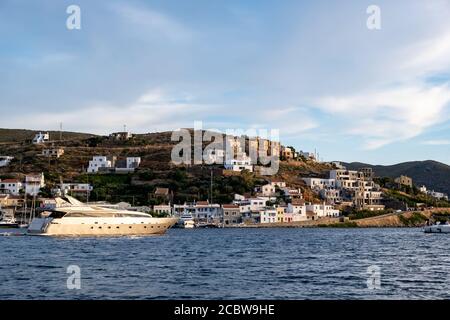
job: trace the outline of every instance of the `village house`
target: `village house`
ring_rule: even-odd
[[[170,205],[171,204],[162,204],[158,205],[154,205],[153,208],[153,212],[159,215],[169,215],[172,213],[172,209]]]
[[[170,197],[170,192],[169,188],[157,187],[156,188],[152,196],[152,198],[156,199],[159,201],[165,202],[169,202],[171,200]]]
[[[260,223],[276,223],[277,221],[277,211],[275,208],[267,207],[260,211],[260,220],[259,218]]]
[[[338,217],[340,214],[339,210],[335,209],[333,205],[323,203],[321,204],[307,204],[306,207],[306,211],[309,212],[313,212],[315,217],[316,216],[318,217],[316,218],[331,217]]]
[[[109,137],[117,141],[126,141],[132,138],[133,136],[134,135],[129,132],[113,132],[115,133],[111,133]]]
[[[281,146],[281,158],[286,160],[290,160],[294,159],[294,153],[293,149],[289,147]]]
[[[409,177],[404,175],[400,175],[402,176],[395,178],[395,183],[398,183],[400,185],[411,187],[413,186],[413,182],[412,178]]]
[[[257,186],[254,191],[258,193],[258,195],[265,196],[269,197],[275,195],[275,187],[273,184],[269,183],[261,186]]]
[[[60,196],[72,195],[70,196],[84,195],[89,196],[93,189],[92,185],[91,185],[87,183],[62,183],[56,188],[52,189],[52,193],[55,195]]]
[[[223,218],[222,209],[221,205],[217,204],[210,204],[209,201],[198,201],[194,203],[186,203],[182,205],[174,205],[174,215],[180,215],[184,213],[191,214],[195,222],[201,222],[218,223],[222,222]]]
[[[273,187],[277,187],[281,189],[286,188],[286,182],[281,180],[273,179],[270,183]]]
[[[0,156],[0,167],[5,167],[9,165],[10,163],[14,158],[15,157],[9,156]]]
[[[342,192],[340,189],[330,189],[324,188],[326,189],[321,189],[319,192],[320,197],[328,202],[333,203],[340,203],[343,201]]]
[[[284,194],[285,197],[290,200],[298,199],[302,199],[303,197],[300,187],[295,189],[284,187],[286,188],[282,188],[282,190]]]
[[[311,178],[307,177],[309,178],[303,178],[303,181],[305,181],[306,185],[312,189],[317,190],[319,190],[325,188],[335,188],[336,186],[336,179],[332,178],[328,179],[322,178]]]
[[[223,217],[223,221],[224,225],[227,225],[238,224],[242,222],[242,215],[241,210],[239,205],[231,204],[224,204],[223,206],[222,204]]]
[[[112,168],[113,166],[113,161],[109,160],[108,159],[106,156],[94,156],[93,158],[89,163],[87,171],[89,173],[96,173],[98,172],[100,168]]]
[[[64,149],[62,148],[53,148],[49,149],[43,149],[41,155],[47,157],[53,157],[57,158],[61,157],[64,153]]]
[[[310,152],[306,152],[300,151],[299,150],[298,155],[303,157],[307,160],[313,161],[317,161],[315,153]]]
[[[45,182],[44,175],[45,174],[42,173],[38,174],[34,174],[26,175],[25,180],[25,193],[32,196],[37,196],[42,188],[45,187]]]
[[[8,195],[19,195],[22,188],[22,184],[19,180],[15,179],[3,179],[5,180],[0,180],[0,193]]]
[[[239,172],[243,170],[247,170],[251,172],[253,172],[253,166],[251,162],[251,158],[247,157],[245,154],[240,157],[240,159],[226,159],[224,166],[225,169],[228,170]]]
[[[45,133],[40,132],[36,134],[32,141],[33,144],[42,144],[49,141],[50,137],[48,132],[46,133]]]
[[[276,209],[277,212],[276,217],[276,221],[280,223],[286,222],[285,219],[285,215],[287,212],[287,206],[283,206],[285,205],[281,206],[277,206]]]

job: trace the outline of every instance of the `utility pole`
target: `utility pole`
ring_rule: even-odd
[[[59,140],[62,141],[62,134],[63,124],[64,123],[60,122],[60,135]]]

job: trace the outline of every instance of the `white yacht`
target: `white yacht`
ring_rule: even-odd
[[[188,229],[195,228],[195,223],[192,214],[189,213],[185,211],[179,218],[176,227],[180,228],[184,228]]]
[[[179,218],[155,218],[148,214],[126,210],[120,210],[85,204],[71,197],[67,196],[67,201],[57,197],[57,205],[55,209],[46,211],[41,214],[42,217],[33,219],[28,229],[28,234],[37,235],[64,236],[92,236],[115,235],[143,235],[162,234],[176,223]]]
[[[450,225],[448,224],[433,224],[435,225],[425,226],[424,228],[424,232],[427,233],[450,233]]]

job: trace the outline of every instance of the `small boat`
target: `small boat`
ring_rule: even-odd
[[[19,223],[16,222],[14,218],[6,220],[1,220],[0,223],[0,228],[20,228],[20,227]]]
[[[182,214],[179,221],[178,222],[177,226],[180,228],[190,229],[195,228],[195,223],[192,214],[186,212]]]
[[[20,227],[19,223],[15,220],[14,216],[5,216],[1,210],[0,211],[0,228],[18,228]]]
[[[448,224],[434,224],[436,225],[425,226],[424,228],[424,232],[427,233],[450,233],[450,225]]]

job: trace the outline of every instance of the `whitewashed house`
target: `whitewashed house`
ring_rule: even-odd
[[[135,169],[139,167],[141,162],[141,158],[139,157],[127,157],[126,161],[128,170],[129,169]]]
[[[0,156],[0,167],[4,167],[10,164],[10,163],[14,158],[15,157],[7,156]]]
[[[318,218],[329,217],[338,217],[340,214],[339,210],[335,209],[333,205],[331,205],[323,203],[324,204],[307,204],[306,206],[306,210],[314,213]]]
[[[92,160],[90,162],[89,160],[89,165],[87,171],[89,173],[97,173],[100,167],[101,168],[112,168],[112,161],[108,160],[106,156],[94,156]]]
[[[89,194],[93,191],[93,186],[87,183],[62,183],[64,184],[60,184],[57,188],[53,189],[52,188],[52,193],[56,195],[61,196],[77,194]]]
[[[276,223],[277,221],[277,210],[274,208],[264,208],[264,209],[260,211],[260,223],[264,224],[265,223]]]
[[[274,195],[275,193],[275,186],[270,183],[264,185],[256,187],[255,190],[258,193],[263,196],[269,197]]]
[[[42,151],[41,155],[47,157],[53,157],[57,158],[61,157],[64,153],[64,149],[62,148],[54,148],[50,149],[46,149],[42,150]]]
[[[238,159],[228,159],[225,161],[224,168],[227,170],[235,171],[239,172],[243,170],[247,170],[251,172],[253,172],[253,167],[252,162],[250,157],[248,157],[244,154]]]
[[[303,179],[309,188],[319,190],[321,189],[326,188],[335,188],[336,186],[336,179],[332,179],[314,178],[303,178]]]
[[[153,212],[157,213],[158,214],[165,214],[169,215],[173,212],[172,211],[170,204],[161,204],[159,205],[154,205],[153,208]]]
[[[28,175],[25,177],[25,193],[32,196],[37,196],[42,188],[45,187],[45,182],[44,175],[45,174],[41,173],[40,174],[36,174]]]
[[[32,141],[33,144],[42,144],[49,141],[50,137],[49,136],[49,132],[45,133],[40,132],[36,134]]]
[[[4,193],[14,195],[19,195],[22,188],[22,184],[19,180],[13,179],[7,179],[3,180],[0,180],[0,193]]]

